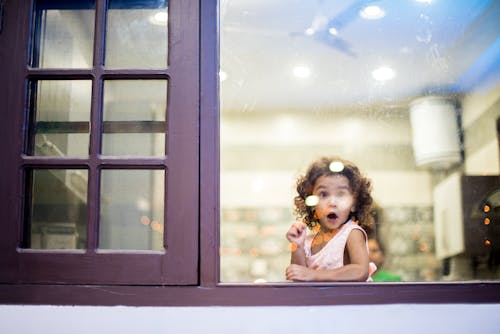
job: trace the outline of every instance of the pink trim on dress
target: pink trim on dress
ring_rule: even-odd
[[[342,267],[344,264],[344,252],[348,237],[353,229],[357,229],[362,231],[365,237],[365,242],[367,251],[368,253],[368,240],[366,232],[358,224],[351,220],[350,220],[341,226],[339,232],[319,251],[313,255],[311,253],[311,245],[314,238],[315,234],[308,235],[305,242],[306,266],[312,269],[334,269]],[[375,264],[371,263],[369,268],[370,276],[368,280],[371,281],[371,275],[376,269]]]

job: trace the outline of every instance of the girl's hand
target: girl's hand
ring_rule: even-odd
[[[286,279],[292,281],[313,281],[315,280],[314,273],[315,275],[315,270],[308,268],[307,267],[295,264],[290,264],[286,269]]]
[[[297,247],[303,247],[304,245],[307,233],[307,227],[305,223],[301,222],[295,222],[294,225],[293,223],[287,232],[286,235],[287,240],[297,245]]]

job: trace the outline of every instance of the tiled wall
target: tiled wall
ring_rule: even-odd
[[[289,226],[294,219],[290,208],[233,208],[222,210],[221,219],[221,237],[222,243],[220,251],[221,255],[221,281],[226,282],[255,282],[256,280],[270,282],[285,281],[284,271],[290,260],[290,254],[285,234]]]
[[[284,271],[290,260],[290,254],[285,234],[289,226],[294,220],[290,208],[234,208],[222,210],[221,218],[221,281],[226,282],[258,282],[263,280],[267,282],[279,282],[285,280]],[[432,221],[432,207],[389,207],[381,210],[379,232],[386,249],[386,259],[384,268],[400,275],[406,281],[427,281],[439,279],[441,271],[441,262],[436,260],[434,254],[434,233]]]
[[[442,265],[441,261],[436,260],[434,253],[434,237],[433,214],[432,207],[427,206],[425,207],[389,207],[381,209],[380,218],[380,224],[378,232],[385,249],[385,256],[384,269],[391,271],[400,275],[404,281],[429,281],[440,279],[440,275],[442,271]]]

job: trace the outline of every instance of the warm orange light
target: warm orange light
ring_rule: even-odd
[[[151,229],[157,232],[162,232],[163,230],[163,224],[160,223],[156,221],[152,221],[150,227],[151,225]]]
[[[485,213],[489,212],[490,210],[490,206],[488,205],[484,205],[483,210]]]
[[[247,220],[251,221],[255,221],[257,218],[257,214],[254,210],[246,212],[245,217]]]
[[[150,224],[150,220],[149,217],[145,216],[141,216],[140,220],[141,224],[145,225],[146,226]]]
[[[260,252],[259,253],[259,249],[255,248],[251,248],[249,252],[252,257],[254,257],[258,256]]]
[[[484,220],[484,224],[487,225],[491,224],[490,223],[490,219],[489,218],[485,218]]]
[[[276,231],[276,227],[272,225],[270,226],[262,227],[259,232],[262,236],[266,236],[273,235]]]
[[[223,256],[231,256],[229,255],[240,256],[241,254],[241,249],[237,248],[227,248],[221,247],[219,250],[220,255]]]
[[[487,246],[491,246],[491,241],[487,239],[486,241],[485,239],[484,245]]]
[[[428,247],[426,243],[420,243],[419,246],[419,250],[423,252],[427,250]]]
[[[297,250],[297,244],[295,243],[290,243],[289,245],[289,249],[292,253],[293,252]]]

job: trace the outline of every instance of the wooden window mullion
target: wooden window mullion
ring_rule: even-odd
[[[88,188],[87,209],[88,214],[87,237],[87,254],[95,254],[98,247],[99,233],[99,213],[100,165],[99,157],[102,140],[101,126],[102,118],[103,87],[102,76],[104,60],[106,13],[107,0],[96,0],[93,59],[92,82],[92,97],[91,101],[90,130],[88,176]]]

